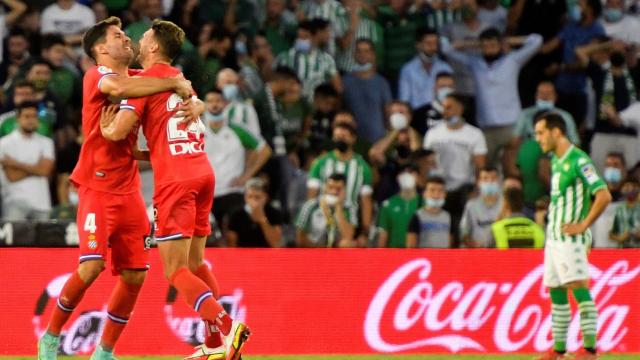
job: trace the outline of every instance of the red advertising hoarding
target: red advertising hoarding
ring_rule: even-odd
[[[220,300],[231,315],[248,323],[254,332],[245,350],[250,354],[451,353],[460,352],[483,353],[544,351],[552,345],[549,297],[542,284],[542,251],[528,250],[500,251],[496,250],[288,249],[207,249],[206,256],[220,282],[223,296]],[[0,249],[2,295],[0,301],[0,355],[29,355],[35,353],[37,338],[44,330],[62,285],[77,262],[77,251],[73,249]],[[117,348],[118,354],[189,354],[192,346],[202,341],[203,327],[197,316],[169,286],[163,276],[158,254],[153,250],[151,268],[134,313]],[[591,287],[599,312],[599,348],[606,352],[640,352],[640,250],[594,250],[591,255]],[[67,354],[85,354],[92,351],[104,326],[106,303],[115,279],[106,270],[86,295],[63,331],[60,351]],[[579,348],[579,322],[574,305],[568,340],[569,351]]]

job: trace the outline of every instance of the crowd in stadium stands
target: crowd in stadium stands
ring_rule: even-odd
[[[640,38],[640,2],[631,0],[56,0],[0,0],[3,10],[0,15],[0,146],[2,217],[4,221],[74,219],[78,196],[69,179],[83,141],[81,127],[82,75],[93,63],[80,49],[83,31],[110,15],[121,17],[126,34],[136,43],[156,17],[171,20],[186,30],[187,38],[176,62],[206,105],[206,151],[217,175],[213,216],[222,246],[285,247],[541,247],[549,189],[550,160],[535,141],[533,121],[545,111],[557,111],[566,122],[568,139],[589,152],[615,199],[593,227],[595,247],[640,247],[640,68],[638,61]],[[140,168],[146,205],[152,206],[152,169],[141,161]]]

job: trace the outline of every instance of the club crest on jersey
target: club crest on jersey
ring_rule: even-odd
[[[591,184],[598,180],[598,176],[592,164],[587,164],[581,168],[581,171],[588,183]]]
[[[99,66],[97,69],[98,72],[102,74],[114,73],[113,72],[110,68],[109,68],[105,66]]]

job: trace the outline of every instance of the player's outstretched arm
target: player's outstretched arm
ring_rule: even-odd
[[[567,235],[576,235],[581,234],[588,229],[603,212],[612,200],[611,194],[607,188],[602,188],[595,193],[595,199],[585,219],[579,223],[565,224],[563,227],[563,232]]]
[[[101,134],[107,139],[113,141],[117,141],[125,139],[137,122],[138,118],[137,114],[133,111],[126,109],[119,110],[119,105],[111,105],[103,107],[100,120]]]
[[[183,98],[189,98],[193,92],[190,81],[181,76],[170,78],[140,77],[129,77],[118,75],[104,77],[99,85],[101,92],[115,98],[131,98],[147,96],[166,91],[174,91]]]

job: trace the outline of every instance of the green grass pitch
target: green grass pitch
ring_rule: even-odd
[[[307,355],[293,356],[243,356],[243,360],[450,360],[454,359],[459,360],[472,360],[485,359],[508,360],[532,360],[536,355],[528,355],[523,355],[394,355],[339,355],[313,356]],[[118,360],[150,360],[154,359],[163,360],[173,360],[182,359],[182,356],[119,356]],[[601,360],[636,360],[640,359],[640,354],[621,355],[615,354],[605,354],[600,357]],[[34,357],[0,357],[0,360],[32,360]],[[88,359],[87,357],[59,357],[60,360],[73,360]]]

